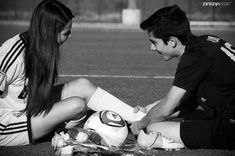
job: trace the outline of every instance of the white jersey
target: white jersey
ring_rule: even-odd
[[[0,50],[0,109],[8,109],[14,111],[20,111],[25,109],[27,100],[26,98],[27,92],[26,94],[25,72],[24,55],[26,47],[26,44],[20,36],[20,34],[17,35],[11,38],[1,45]]]

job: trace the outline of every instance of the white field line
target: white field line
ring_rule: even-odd
[[[118,28],[123,27],[136,28],[140,29],[139,26],[140,25],[127,25],[120,23],[75,23],[74,21],[73,26],[74,27],[85,27],[83,28],[92,27],[102,27],[106,28],[109,27]],[[235,26],[235,21],[202,21],[190,21],[190,25],[193,26]],[[29,21],[25,21],[15,20],[17,21],[11,20],[12,21],[4,20],[0,20],[0,24],[5,25],[20,25],[27,26],[31,23]]]
[[[150,76],[134,75],[81,75],[77,74],[79,75],[67,74],[60,74],[59,77],[81,77],[96,78],[127,78],[142,79],[147,79],[151,78],[156,79],[174,79],[174,76]]]

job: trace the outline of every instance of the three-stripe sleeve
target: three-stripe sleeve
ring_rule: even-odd
[[[7,135],[11,134],[18,133],[25,131],[27,131],[27,122],[20,122],[16,123],[13,123],[8,125],[4,125],[0,123],[0,135]]]
[[[10,67],[14,62],[23,50],[25,47],[25,45],[22,40],[18,40],[12,47],[8,53],[6,55],[2,61],[0,66],[0,70],[5,73],[7,72]]]

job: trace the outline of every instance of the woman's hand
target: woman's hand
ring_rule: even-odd
[[[138,113],[136,112],[140,111],[144,113],[147,113],[147,109],[144,107],[140,106],[136,106],[134,109],[134,113]]]

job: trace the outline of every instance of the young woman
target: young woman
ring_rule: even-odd
[[[57,66],[60,52],[59,48],[67,39],[71,37],[71,31],[73,14],[65,5],[55,0],[44,0],[38,5],[33,13],[28,31],[17,35],[6,41],[0,48],[0,137],[0,145],[10,146],[15,145],[23,145],[36,142],[36,141],[54,130],[60,123],[69,122],[66,126],[68,128],[77,124],[86,114],[87,108],[97,111],[106,109],[113,110],[122,115],[124,119],[131,121],[140,120],[144,114],[140,113],[137,115],[133,113],[133,108],[118,99],[102,89],[95,87],[92,83],[87,80],[82,78],[61,84],[55,85],[57,77]]]

